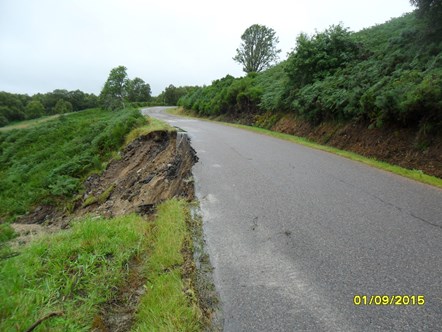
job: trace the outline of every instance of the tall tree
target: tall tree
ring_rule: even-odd
[[[282,51],[276,47],[279,41],[278,37],[276,37],[276,32],[271,28],[262,25],[254,24],[245,30],[245,31],[241,37],[242,41],[240,47],[236,50],[237,54],[233,59],[237,62],[243,65],[243,69],[246,73],[255,72],[259,72],[265,69],[278,60],[278,54]]]
[[[100,100],[101,104],[105,109],[112,110],[124,108],[124,104],[127,93],[127,88],[126,90],[128,79],[127,72],[127,68],[124,66],[119,66],[112,69],[106,82],[100,94]]]
[[[128,80],[127,83],[127,95],[128,101],[133,102],[145,102],[150,100],[151,96],[151,90],[150,85],[146,83],[140,78],[137,77],[132,80]]]

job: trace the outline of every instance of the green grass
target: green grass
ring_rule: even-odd
[[[0,308],[0,331],[23,331],[39,319],[53,312],[63,312],[62,316],[52,318],[44,321],[36,330],[41,331],[89,331],[94,317],[100,309],[99,305],[111,299],[115,295],[115,291],[124,281],[128,273],[129,262],[138,256],[146,254],[152,225],[134,214],[109,220],[101,219],[88,219],[75,223],[71,229],[54,235],[47,235],[20,250],[20,255],[0,262]]]
[[[269,136],[288,141],[331,153],[356,161],[360,162],[373,167],[399,175],[423,183],[442,188],[442,179],[428,175],[419,170],[411,170],[374,159],[365,157],[352,152],[346,151],[312,142],[304,138],[256,127],[217,121],[215,121],[229,126],[238,128]],[[207,121],[214,121],[208,119],[197,117],[187,114],[181,109],[174,109],[168,110],[168,112],[175,115],[191,117],[201,119]]]
[[[200,331],[202,317],[200,311],[190,296],[183,291],[187,286],[182,277],[182,266],[184,262],[182,251],[183,247],[190,237],[186,224],[187,213],[184,201],[172,200],[161,205],[158,210],[155,235],[156,242],[148,262],[147,271],[149,278],[148,291],[141,301],[137,315],[134,331]]]
[[[148,222],[135,214],[109,219],[88,218],[75,222],[71,229],[52,235],[45,235],[18,250],[20,255],[0,261],[0,331],[24,331],[35,322],[51,313],[62,313],[62,315],[49,318],[37,327],[35,331],[90,331],[104,304],[108,305],[117,297],[118,291],[125,284],[130,272],[130,262],[134,261],[141,262],[144,275],[148,281],[145,287],[146,292],[141,298],[133,329],[135,331],[200,331],[202,327],[202,317],[190,290],[188,281],[183,279],[182,267],[185,262],[182,251],[185,246],[189,244],[190,234],[186,222],[188,215],[188,206],[184,201],[171,200],[159,205],[155,222]]]
[[[128,144],[138,137],[142,136],[147,135],[155,131],[163,131],[163,130],[171,132],[171,131],[175,131],[176,129],[165,122],[154,118],[148,117],[147,120],[147,125],[135,128],[126,136],[126,140],[125,144],[127,145]]]
[[[101,172],[107,160],[123,145],[126,136],[132,129],[145,124],[146,120],[137,110],[125,110],[117,112],[112,112],[96,109],[74,113],[42,123],[36,123],[31,127],[17,130],[0,131],[0,219],[11,219],[30,210],[35,204],[48,204],[52,205],[71,197],[81,189],[81,184],[84,178],[93,171]]]
[[[152,132],[159,131],[173,131],[176,129],[175,128],[162,121],[159,120],[151,117],[148,117],[147,122],[148,120],[148,124],[144,126],[138,127],[132,130],[127,136],[125,142],[126,145],[133,141],[134,140],[138,137],[142,136],[147,135]]]

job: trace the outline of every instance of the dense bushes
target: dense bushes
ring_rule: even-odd
[[[312,36],[298,35],[296,47],[287,60],[257,75],[236,79],[230,76],[215,81],[209,86],[195,89],[181,99],[178,103],[185,108],[194,110],[203,115],[213,115],[236,112],[292,112],[315,124],[327,120],[347,121],[352,120],[363,121],[372,126],[380,126],[393,123],[404,127],[421,126],[431,127],[435,130],[442,128],[442,41],[428,37],[425,22],[416,17],[415,12],[354,34],[340,26],[333,26],[323,32],[319,32]]]
[[[216,115],[228,113],[249,112],[256,112],[262,96],[262,90],[257,84],[257,74],[252,73],[243,78],[236,79],[232,76],[228,75],[222,79],[214,81],[211,86],[199,88],[194,88],[190,93],[183,97],[178,101],[178,105],[182,106],[186,108],[195,110],[198,114],[205,115]]]
[[[87,110],[44,123],[28,129],[0,131],[0,218],[26,212],[35,203],[52,204],[58,197],[69,197],[78,190],[83,177],[93,170],[100,170],[102,162],[111,155],[112,151],[118,149],[124,141],[125,135],[133,128],[142,124],[145,120],[138,111],[111,112],[100,110]]]

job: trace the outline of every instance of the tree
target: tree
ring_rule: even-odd
[[[436,34],[440,39],[440,33],[442,29],[442,0],[410,0],[410,3],[418,8],[417,11],[418,16],[428,21],[428,27],[429,31]]]
[[[23,95],[13,94],[5,92],[0,92],[0,116],[2,116],[9,121],[7,122],[25,120],[25,106],[30,99],[30,97],[26,95],[26,96]]]
[[[127,68],[123,66],[119,66],[112,69],[106,82],[100,94],[100,103],[105,109],[112,110],[124,108],[124,104],[127,94],[127,90],[126,90],[128,79],[126,71],[127,71]]]
[[[59,99],[54,107],[53,113],[58,114],[68,113],[73,111],[73,104],[68,101],[62,100],[64,99]]]
[[[172,84],[171,84],[156,98],[161,101],[166,105],[174,106],[178,105],[178,100],[189,92],[189,90],[194,89],[193,87],[185,86],[176,87]]]
[[[132,80],[128,80],[127,83],[127,97],[128,101],[133,102],[146,102],[150,100],[151,96],[151,90],[150,85],[146,83],[140,78],[137,77]]]
[[[255,72],[259,72],[265,69],[278,60],[278,55],[281,51],[276,48],[276,46],[279,41],[274,30],[262,25],[254,24],[245,30],[245,31],[241,37],[242,41],[241,45],[236,51],[237,53],[233,60],[243,65],[243,69],[246,73]]]
[[[41,102],[37,100],[32,100],[34,101],[30,101],[26,106],[26,116],[28,119],[32,119],[40,117],[44,115],[45,108]]]

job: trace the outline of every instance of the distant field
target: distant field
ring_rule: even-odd
[[[70,197],[78,191],[84,177],[91,172],[101,170],[105,161],[124,143],[125,137],[132,129],[146,123],[145,119],[137,110],[124,110],[117,112],[112,112],[96,109],[91,109],[64,116],[52,117],[19,123],[3,128],[0,132],[0,219],[10,219],[17,215],[25,213],[38,204],[45,204],[54,205],[57,201]]]

